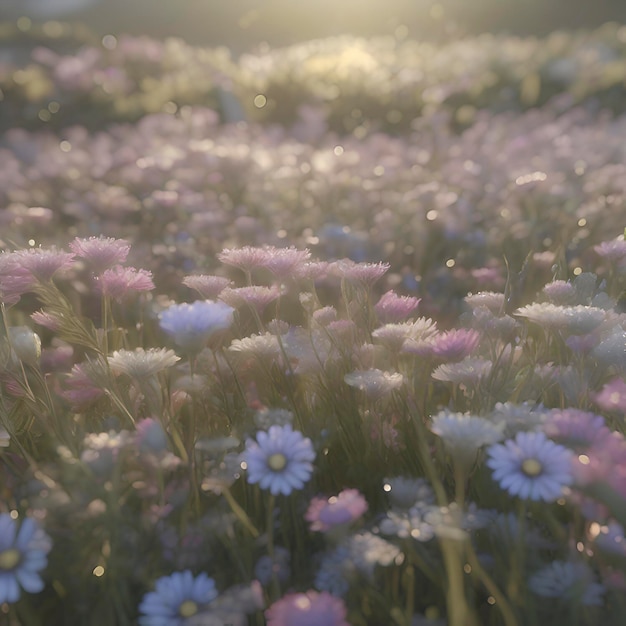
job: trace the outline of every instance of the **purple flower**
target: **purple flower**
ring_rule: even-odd
[[[589,446],[596,443],[600,443],[609,436],[611,431],[606,427],[604,417],[595,414],[577,409],[570,408],[566,409],[554,409],[547,416],[542,429],[550,438],[571,448],[584,450]]]
[[[232,323],[234,309],[223,302],[203,301],[198,300],[192,304],[184,303],[170,306],[160,314],[160,325],[163,330],[172,337],[175,343],[184,350],[194,352],[201,351],[208,339],[217,331],[227,329]]]
[[[45,584],[38,573],[47,566],[47,554],[51,548],[51,541],[47,534],[41,529],[33,519],[29,518],[24,519],[18,529],[18,523],[8,514],[3,512],[0,516],[0,604],[5,602],[14,603],[21,597],[20,587],[30,593],[37,593],[43,590]]]
[[[327,592],[319,592],[311,590],[304,593],[292,593],[285,596],[273,604],[266,611],[267,626],[321,626],[349,626],[346,617],[347,611],[343,601]]]
[[[563,487],[570,484],[573,480],[571,467],[573,455],[568,449],[553,442],[540,432],[519,432],[514,439],[510,439],[501,444],[496,444],[489,447],[487,464],[493,471],[493,478],[512,495],[525,499],[538,500],[549,502],[556,500],[562,495]]]
[[[602,597],[606,590],[604,586],[598,583],[593,572],[585,562],[569,562],[557,560],[551,563],[531,576],[528,582],[529,589],[540,597],[560,599],[569,603],[581,604],[585,606],[602,606]]]
[[[320,497],[316,497],[312,499],[304,518],[311,523],[310,528],[314,531],[326,532],[337,526],[347,524],[359,519],[367,510],[368,506],[367,502],[361,493],[355,489],[347,489],[340,492],[337,496],[333,496],[329,498]]]
[[[218,594],[213,580],[203,573],[194,578],[190,570],[185,570],[158,579],[155,583],[155,591],[145,594],[139,607],[140,615],[137,623],[141,626],[183,626],[191,618],[206,610],[211,602],[217,598]]]
[[[313,470],[312,462],[315,458],[315,454],[311,440],[304,437],[299,431],[293,431],[291,425],[282,426],[271,426],[267,432],[260,431],[257,435],[257,440],[247,439],[244,457],[248,472],[248,483],[258,483],[262,489],[269,489],[273,495],[281,494],[288,495],[295,489],[301,489],[310,478]]]

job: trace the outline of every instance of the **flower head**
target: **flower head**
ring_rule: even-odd
[[[113,371],[123,373],[133,378],[142,379],[152,376],[162,370],[172,366],[181,359],[172,350],[152,348],[147,350],[139,347],[132,351],[128,350],[122,350],[116,351],[108,359],[109,365]]]
[[[270,287],[253,285],[245,287],[235,288],[227,287],[221,291],[219,298],[228,305],[237,308],[247,305],[261,314],[270,303],[278,299],[281,295],[281,291],[279,287],[274,285]]]
[[[184,278],[182,282],[188,287],[197,291],[204,299],[215,299],[221,292],[225,288],[230,285],[232,281],[225,277],[213,275],[202,275],[191,275]]]
[[[75,255],[84,259],[89,265],[94,272],[101,272],[108,268],[125,262],[131,247],[129,242],[126,240],[100,236],[101,237],[75,238],[69,245],[69,247]]]
[[[349,373],[344,376],[344,380],[347,384],[364,392],[372,400],[376,399],[402,386],[404,382],[404,376],[399,373],[384,372],[378,369],[374,368],[367,370],[357,370]]]
[[[105,270],[97,279],[99,288],[103,295],[119,301],[123,300],[126,296],[136,292],[147,291],[153,290],[155,286],[152,280],[152,273],[143,269],[139,269],[118,265],[110,269]]]
[[[566,409],[555,409],[546,415],[543,430],[550,438],[568,447],[576,449],[580,448],[584,449],[593,444],[600,443],[610,435],[610,431],[606,425],[603,417],[595,414],[577,409],[568,408]]]
[[[334,273],[349,282],[370,287],[384,275],[389,270],[390,266],[388,263],[368,263],[364,262],[360,263],[356,263],[348,258],[342,260],[333,262],[332,267]]]
[[[538,596],[558,599],[571,603],[580,603],[585,606],[600,606],[602,602],[602,597],[605,591],[604,586],[598,583],[593,572],[585,562],[569,562],[556,560],[551,563],[531,576],[528,582],[529,589]]]
[[[45,584],[38,573],[47,566],[47,555],[51,548],[51,541],[47,534],[41,529],[33,519],[25,518],[19,526],[16,520],[6,513],[1,513],[0,518],[0,603],[8,602],[14,604],[21,596],[20,587],[30,593],[37,593],[43,590]]]
[[[477,347],[480,340],[480,335],[476,330],[468,329],[455,329],[436,336],[432,339],[432,354],[438,358],[448,361],[459,361],[468,356]]]
[[[543,326],[548,329],[554,331],[558,330],[575,335],[583,335],[591,332],[603,323],[606,318],[606,312],[602,309],[590,306],[581,305],[573,306],[559,306],[548,303],[535,303],[518,309],[514,314],[526,318],[530,321]]]
[[[337,496],[333,496],[329,498],[319,497],[312,498],[304,518],[311,523],[310,528],[314,531],[326,532],[337,526],[350,523],[361,517],[367,511],[368,506],[367,502],[361,493],[355,489],[347,489],[340,492]]]
[[[189,569],[182,572],[176,572],[170,575],[159,578],[155,583],[155,590],[144,595],[139,608],[141,614],[138,620],[139,626],[184,626],[188,620],[206,610],[218,595],[213,579],[202,573],[194,577]]]
[[[262,489],[269,489],[273,495],[281,494],[288,495],[295,489],[301,489],[310,478],[313,470],[312,462],[315,458],[315,454],[311,440],[304,437],[299,431],[293,431],[291,425],[281,426],[271,426],[267,432],[258,432],[256,441],[248,438],[243,457],[248,469],[248,483],[258,483]]]
[[[234,309],[223,302],[216,302],[208,301],[197,301],[192,304],[184,303],[170,306],[160,314],[160,327],[173,338],[174,342],[184,350],[195,352],[200,351],[206,342],[216,331],[226,329],[232,324]]]
[[[443,411],[433,418],[431,430],[442,439],[452,458],[460,463],[468,469],[475,459],[479,449],[484,445],[496,443],[503,438],[501,427],[484,418],[465,414]]]
[[[47,281],[51,279],[55,273],[69,269],[73,266],[74,254],[60,251],[53,247],[48,249],[40,248],[35,248],[16,251],[14,255],[16,263],[31,274],[33,278],[43,281]]]
[[[273,604],[266,611],[267,626],[321,626],[349,626],[346,617],[347,612],[344,601],[324,591],[320,592],[311,590],[304,593],[292,593],[285,596]]]
[[[596,405],[605,411],[611,411],[626,412],[626,383],[622,378],[616,377],[604,385],[600,392],[593,394],[593,399]]]
[[[601,257],[612,263],[619,264],[626,259],[626,242],[624,236],[621,235],[612,240],[603,242],[595,246],[594,247],[594,251]]]
[[[538,500],[549,502],[556,500],[562,495],[563,487],[572,483],[572,453],[566,448],[553,442],[540,432],[519,432],[514,439],[510,439],[501,444],[492,445],[488,450],[487,464],[493,471],[493,478],[508,492],[523,499]]]
[[[7,305],[11,305],[17,303],[22,295],[31,290],[34,284],[34,279],[31,273],[19,263],[16,252],[0,254],[0,301]]]
[[[405,296],[399,296],[393,291],[388,291],[381,296],[374,308],[379,320],[383,324],[401,322],[417,309],[420,299],[415,297]]]

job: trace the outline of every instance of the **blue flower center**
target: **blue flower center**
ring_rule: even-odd
[[[0,553],[0,570],[9,571],[14,569],[18,565],[21,560],[21,554],[16,548],[11,548]]]
[[[532,458],[528,458],[523,461],[521,465],[522,472],[529,477],[537,477],[542,473],[543,469],[541,462],[536,459]]]
[[[184,618],[190,617],[198,613],[198,605],[194,601],[190,600],[186,600],[180,605],[179,610],[179,615]]]
[[[282,471],[286,467],[287,463],[287,459],[285,455],[281,453],[276,453],[269,456],[268,461],[268,466],[274,471]]]

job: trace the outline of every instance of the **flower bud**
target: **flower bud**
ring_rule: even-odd
[[[41,341],[39,336],[27,326],[8,327],[8,333],[11,346],[16,357],[21,361],[29,365],[36,366],[41,355]]]

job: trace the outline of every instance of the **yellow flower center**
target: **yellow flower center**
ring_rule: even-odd
[[[21,559],[21,553],[17,549],[11,548],[0,553],[0,570],[4,570],[6,571],[14,569],[17,566]]]
[[[524,473],[525,474],[530,477],[534,477],[538,476],[542,473],[543,467],[541,463],[536,459],[531,458],[525,459],[522,463],[521,468]]]
[[[272,470],[277,471],[281,471],[286,467],[287,463],[287,459],[285,455],[281,453],[276,453],[271,455],[268,459],[268,465]]]
[[[190,617],[194,615],[198,612],[198,605],[194,601],[190,600],[186,600],[180,605],[179,610],[179,615],[185,618]]]

